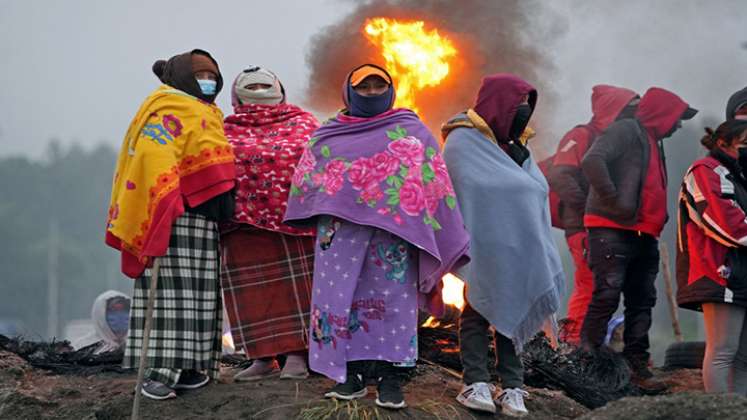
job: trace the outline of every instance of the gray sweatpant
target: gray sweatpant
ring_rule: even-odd
[[[705,390],[710,393],[736,393],[747,396],[747,328],[745,322],[746,308],[731,304],[723,303],[705,303],[702,305],[704,314],[706,343],[706,348],[702,371]]]

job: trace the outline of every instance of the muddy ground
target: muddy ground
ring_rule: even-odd
[[[143,399],[141,413],[142,419],[323,419],[348,418],[371,419],[462,419],[509,418],[501,415],[482,415],[462,408],[454,399],[461,386],[458,379],[442,368],[420,364],[414,378],[404,387],[409,408],[396,412],[378,408],[374,404],[374,388],[370,387],[369,396],[352,404],[336,404],[321,398],[323,391],[333,384],[330,380],[317,376],[301,381],[283,381],[275,379],[251,383],[232,383],[232,368],[224,368],[220,382],[198,390],[181,393],[177,399],[161,402]],[[130,373],[104,373],[91,376],[55,375],[31,367],[15,354],[0,352],[0,419],[129,419],[136,377]],[[672,372],[659,372],[659,378],[670,386],[671,395],[622,399],[592,412],[566,396],[561,391],[529,388],[530,396],[526,401],[530,414],[526,419],[654,419],[673,418],[677,419],[712,418],[716,419],[747,418],[747,398],[728,396],[712,396],[703,394],[699,371],[680,370]]]

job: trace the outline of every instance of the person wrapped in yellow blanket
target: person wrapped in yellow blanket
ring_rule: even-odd
[[[146,355],[148,368],[142,392],[148,397],[159,400],[176,397],[175,390],[197,388],[217,377],[221,346],[222,309],[218,267],[218,223],[233,216],[234,156],[223,130],[223,116],[214,101],[222,86],[222,78],[216,61],[205,51],[194,50],[154,63],[153,70],[163,84],[148,96],[132,121],[122,144],[115,173],[107,224],[106,243],[121,251],[123,273],[135,279],[131,316],[123,367],[137,367],[141,356],[148,288],[154,257],[160,258],[160,264],[150,346]]]

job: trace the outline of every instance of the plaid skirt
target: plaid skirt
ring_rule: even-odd
[[[225,303],[234,342],[237,348],[243,348],[250,358],[261,358],[305,350],[309,346],[307,337],[314,254],[314,238],[309,236],[294,236],[245,226],[221,235],[221,279]]]
[[[218,265],[219,261],[217,224],[199,215],[186,212],[173,223],[169,246],[166,255],[160,258],[160,266],[147,359],[148,377],[170,385],[176,384],[181,370],[193,370],[204,371],[212,378],[217,379],[222,348],[222,306],[220,292]],[[137,368],[142,350],[148,291],[152,272],[147,269],[142,276],[135,280],[130,319],[130,324],[123,363],[124,368]]]

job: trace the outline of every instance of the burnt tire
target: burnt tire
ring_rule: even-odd
[[[698,369],[702,368],[705,351],[705,342],[700,341],[684,342],[674,343],[669,346],[665,353],[664,369],[670,369],[683,368]]]

